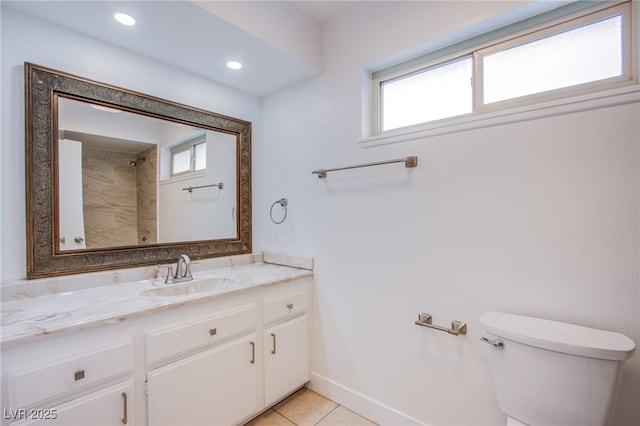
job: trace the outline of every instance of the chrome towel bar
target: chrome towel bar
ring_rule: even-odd
[[[193,189],[205,188],[210,187],[218,187],[219,189],[223,189],[223,183],[221,182],[217,184],[204,185],[200,186],[194,186],[183,188],[182,189],[183,191],[187,191],[191,193],[192,193]]]
[[[414,322],[417,325],[426,327],[441,331],[443,331],[456,336],[461,335],[466,335],[467,331],[467,327],[466,323],[458,321],[452,321],[451,328],[448,328],[435,325],[432,324],[432,316],[427,313],[419,313],[418,320]]]
[[[325,169],[321,169],[312,171],[312,174],[317,174],[319,178],[325,178],[328,172],[338,171],[350,169],[366,167],[382,165],[394,163],[401,162],[405,163],[405,168],[412,168],[417,167],[418,160],[418,156],[410,156],[405,158],[385,161],[362,164],[343,167],[339,168]]]

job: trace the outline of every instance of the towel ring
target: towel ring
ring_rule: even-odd
[[[277,200],[271,205],[270,212],[270,218],[272,222],[276,224],[280,224],[284,222],[287,216],[287,210],[288,200],[285,198],[281,198],[283,199]],[[273,214],[273,209],[278,203],[284,210],[284,214],[281,220],[278,221],[274,219]]]

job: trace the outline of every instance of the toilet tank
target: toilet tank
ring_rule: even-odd
[[[500,339],[505,346],[491,350],[491,365],[498,402],[501,410],[511,417],[530,425],[597,426],[606,424],[612,404],[622,362],[633,354],[635,347],[634,342],[622,334],[537,318],[494,312],[481,315],[480,320],[488,335],[489,340]]]

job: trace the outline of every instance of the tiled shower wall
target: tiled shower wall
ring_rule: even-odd
[[[144,158],[144,161],[138,161],[136,169],[137,173],[136,185],[137,197],[137,225],[138,243],[143,244],[157,243],[157,222],[157,187],[156,183],[157,171],[157,147],[154,146],[144,151],[138,153],[138,157]]]
[[[83,146],[83,195],[86,248],[94,248],[112,246],[125,246],[138,244],[143,237],[147,238],[146,244],[155,242],[157,221],[155,217],[156,209],[156,189],[155,178],[151,180],[143,177],[155,177],[156,149],[153,148],[137,155],[97,149]],[[137,160],[137,167],[130,166],[129,162],[145,156],[145,161]],[[137,173],[146,183],[138,185]]]

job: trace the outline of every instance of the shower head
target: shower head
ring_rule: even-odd
[[[131,167],[137,167],[139,161],[143,161],[142,162],[146,161],[146,157],[138,157],[133,161],[129,161],[128,164]]]

